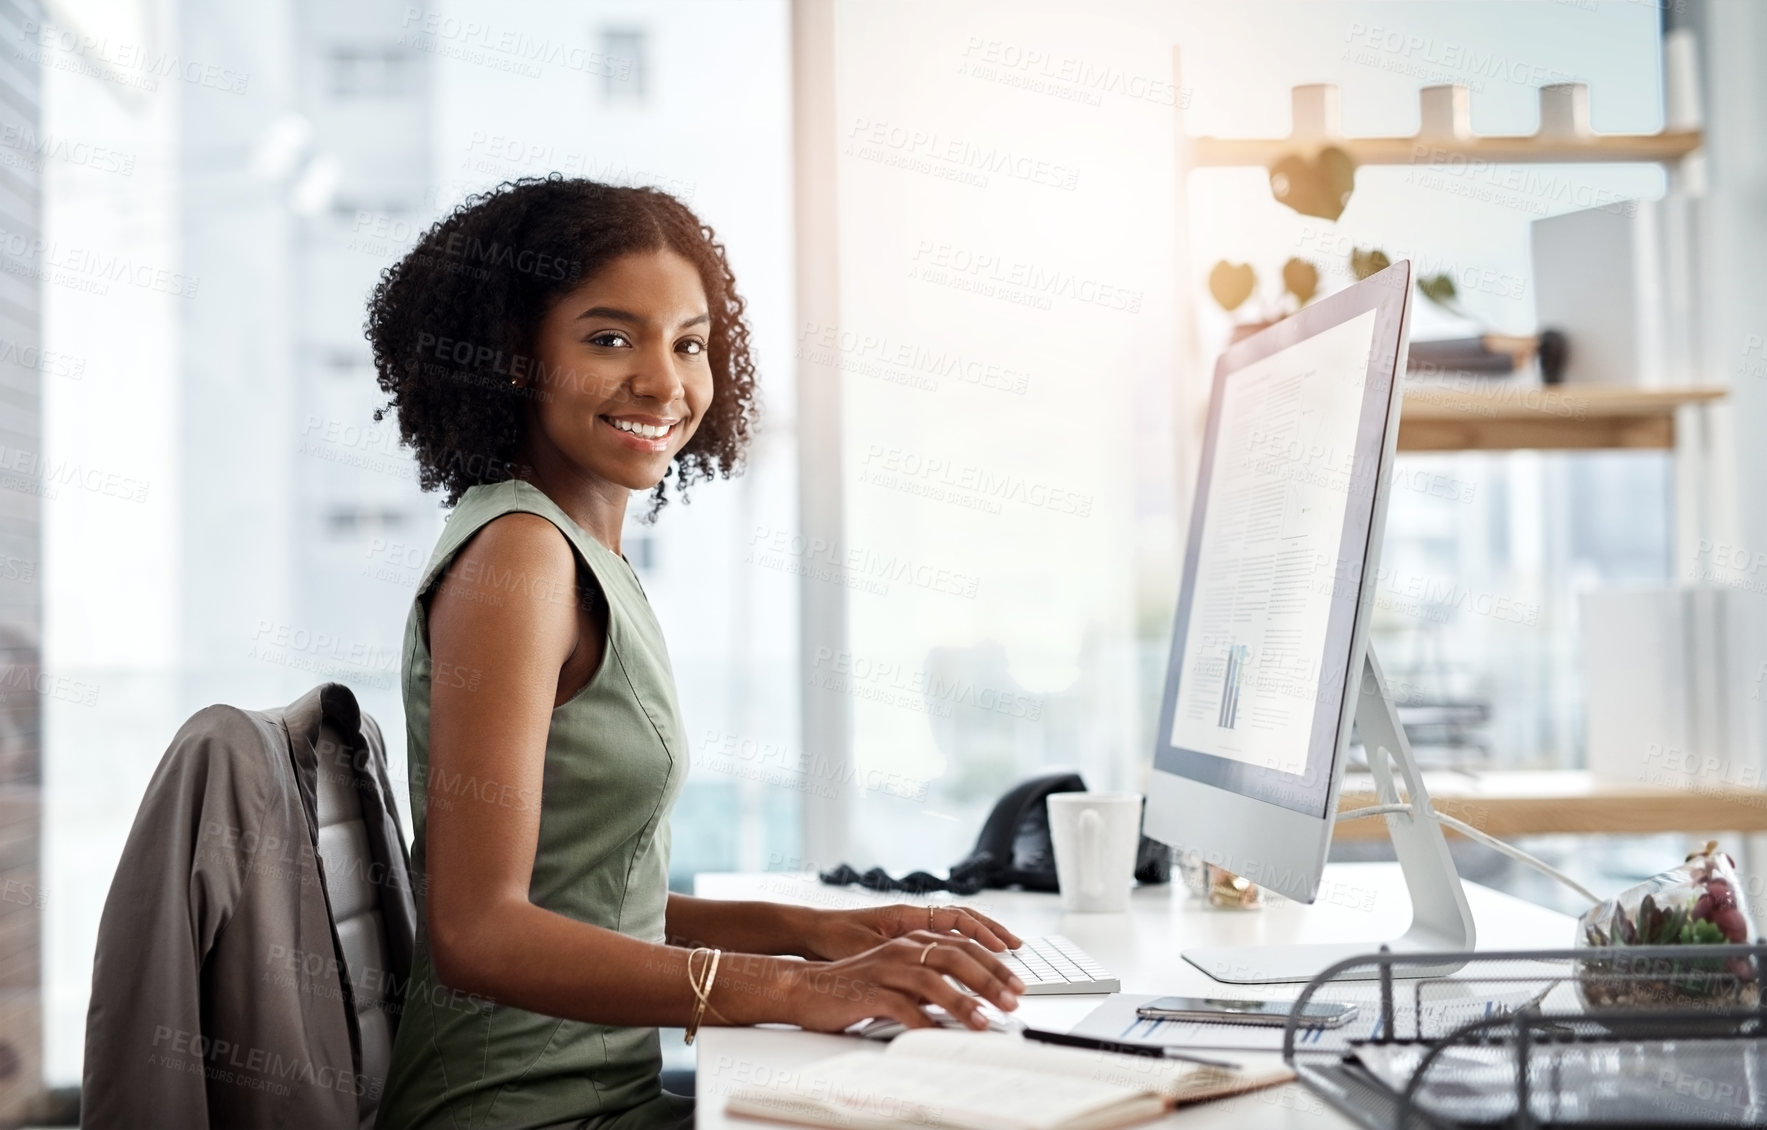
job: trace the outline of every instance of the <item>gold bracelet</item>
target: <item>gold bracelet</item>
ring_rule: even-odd
[[[700,990],[700,1004],[720,1021],[729,1022],[712,1007],[712,983],[717,981],[717,962],[723,960],[724,954],[723,950],[712,950],[712,968],[705,970],[705,984]]]
[[[729,1023],[728,1019],[709,1004],[709,997],[721,958],[721,949],[702,947],[690,951],[687,962],[690,988],[695,996],[696,1002],[684,1034],[684,1044],[692,1045],[705,1013],[708,1009],[718,1020]],[[700,974],[694,970],[694,957],[707,952],[711,957],[704,967],[703,985]]]
[[[705,999],[700,993],[697,983],[697,976],[694,969],[694,960],[699,954],[710,952],[704,947],[690,951],[687,958],[687,969],[690,989],[695,995],[695,1004],[684,1033],[684,1043],[688,1045],[692,1044],[702,1019],[705,1006]]]

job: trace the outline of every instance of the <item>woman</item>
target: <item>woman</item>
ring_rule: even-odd
[[[658,1025],[786,1023],[831,1032],[873,1015],[925,1027],[929,1002],[985,1028],[977,1007],[945,974],[1008,1010],[1024,987],[992,955],[1019,940],[997,923],[961,909],[900,906],[845,912],[693,899],[667,891],[669,812],[686,778],[688,753],[664,643],[641,586],[619,549],[630,493],[648,490],[652,512],[663,506],[670,474],[676,489],[739,470],[757,410],[744,307],[720,244],[683,204],[662,192],[554,177],[502,185],[438,222],[375,288],[367,325],[381,387],[419,464],[421,486],[442,491],[454,509],[417,589],[406,630],[404,678],[420,929],[381,1113],[382,1125],[638,1127],[687,1123],[692,1101],[660,1090]]]

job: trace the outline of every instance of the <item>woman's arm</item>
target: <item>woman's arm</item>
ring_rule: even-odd
[[[432,959],[439,978],[452,988],[527,1009],[601,1023],[678,1023],[687,1020],[694,1001],[687,976],[685,951],[650,944],[570,919],[532,904],[527,895],[537,847],[545,749],[561,669],[579,643],[575,603],[548,599],[552,594],[576,591],[575,557],[560,532],[542,517],[517,512],[489,522],[462,548],[431,599],[427,621],[434,669],[468,672],[475,677],[432,680],[426,844],[428,887],[425,910]],[[473,782],[473,788],[448,788],[447,782]],[[492,576],[520,583],[492,585]]]
[[[666,933],[670,942],[682,946],[712,946],[755,954],[771,955],[820,956],[806,951],[804,940],[816,912],[808,908],[763,901],[730,901],[706,899],[670,893],[666,911]]]
[[[516,513],[489,522],[462,549],[432,598],[428,616],[431,660],[477,677],[432,681],[425,851],[427,862],[426,928],[436,975],[450,988],[565,1019],[624,1025],[679,1025],[688,1020],[694,1003],[684,949],[642,941],[537,907],[527,899],[537,847],[546,742],[562,666],[580,645],[574,604],[548,599],[576,588],[575,556],[559,531],[542,517]],[[980,947],[949,936],[901,938],[840,962],[810,966],[772,956],[733,954],[721,965],[711,1004],[732,1024],[784,1021],[830,1031],[867,1016],[887,1015],[919,1027],[927,1023],[918,1006],[928,1000],[981,1023],[971,1003],[943,980],[947,972],[1008,1009],[1015,1003],[1007,971]],[[487,585],[477,578],[513,578],[520,583]],[[473,781],[471,789],[447,789],[448,781]]]
[[[728,901],[697,898],[671,893],[667,909],[668,938],[684,945],[711,945],[762,954],[786,954],[826,960],[848,957],[889,940],[922,930],[938,934],[961,934],[995,953],[1020,945],[1021,939],[1001,924],[966,907],[896,904],[847,910],[822,910],[763,901]]]

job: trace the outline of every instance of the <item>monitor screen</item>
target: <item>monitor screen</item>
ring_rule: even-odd
[[[1217,369],[1190,525],[1154,768],[1313,817],[1325,816],[1344,711],[1361,592],[1388,423],[1401,304],[1385,300],[1380,290],[1357,287],[1323,301],[1272,329],[1228,350]]]

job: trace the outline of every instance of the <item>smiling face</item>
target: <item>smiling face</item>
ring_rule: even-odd
[[[527,461],[542,469],[552,467],[629,490],[648,490],[662,480],[673,458],[689,441],[712,403],[713,378],[706,347],[711,328],[705,289],[692,263],[670,250],[623,255],[561,299],[548,311],[536,333],[535,351],[539,364],[529,380],[540,388],[528,411]]]

